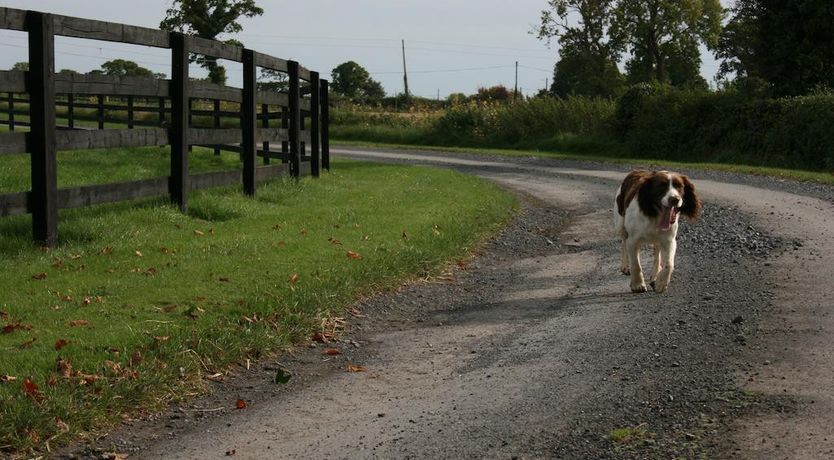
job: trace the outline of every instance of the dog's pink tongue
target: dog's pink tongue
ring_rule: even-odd
[[[658,224],[658,228],[663,231],[669,230],[674,222],[676,216],[672,212],[677,210],[673,207],[663,207],[661,215]]]

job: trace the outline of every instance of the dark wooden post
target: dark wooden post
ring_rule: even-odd
[[[187,109],[188,114],[187,121],[187,129],[190,129],[193,125],[193,102],[189,97],[187,105],[188,111]],[[187,149],[189,153],[193,151],[193,147],[189,142]]]
[[[281,107],[281,128],[288,132],[289,128],[289,107]],[[281,144],[282,159],[282,163],[289,163],[289,141],[282,141]]]
[[[327,80],[321,80],[320,83],[320,100],[321,111],[320,115],[321,121],[321,139],[322,161],[322,167],[329,171],[330,167],[329,136],[329,84]]]
[[[311,139],[311,173],[313,177],[320,177],[320,123],[319,119],[320,113],[320,84],[318,72],[311,72],[311,77],[310,81],[311,89],[310,135]]]
[[[213,128],[217,129],[221,127],[220,112],[221,104],[219,99],[213,99]],[[217,157],[221,154],[221,150],[215,146],[214,153]]]
[[[10,92],[8,94],[8,121],[9,131],[15,131],[15,124],[14,101],[14,93]]]
[[[269,128],[269,108],[268,104],[262,104],[261,108],[262,118],[262,128]],[[264,152],[263,161],[264,165],[270,165],[270,143],[267,141],[263,141],[262,146]]]
[[[134,96],[130,95],[127,98],[127,109],[128,125],[128,129],[134,129]]]
[[[190,39],[182,33],[171,33],[172,67],[172,75],[170,88],[171,100],[171,126],[169,132],[169,137],[171,145],[171,173],[169,187],[169,193],[172,201],[177,204],[183,212],[187,211],[187,197],[189,185],[188,158],[189,136],[189,70],[188,72]]]
[[[67,109],[68,127],[72,129],[75,127],[74,120],[74,94],[68,94],[67,99]]]
[[[104,95],[97,95],[97,113],[98,129],[104,129]]]
[[[257,145],[257,128],[256,73],[255,52],[249,49],[244,49],[242,57],[243,73],[243,85],[241,109],[241,122],[242,136],[241,151],[243,159],[243,188],[246,195],[253,196],[255,192],[255,176]]]
[[[159,105],[158,116],[159,126],[164,126],[166,118],[165,103],[165,98],[160,96],[159,101]]]
[[[300,176],[300,163],[301,159],[300,142],[300,129],[301,125],[300,102],[299,67],[298,61],[288,61],[289,87],[288,95],[289,117],[289,129],[290,171],[292,176],[296,178]]]
[[[54,28],[53,17],[49,14],[32,11],[27,11],[28,44],[30,69],[28,75],[28,88],[30,96],[30,128],[29,145],[31,156],[31,183],[32,187],[29,204],[32,213],[33,235],[35,241],[50,247],[57,241],[57,221],[58,217],[57,194],[56,123],[56,109],[54,71]]]

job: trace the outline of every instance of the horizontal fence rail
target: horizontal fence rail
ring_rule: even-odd
[[[0,113],[7,116],[0,123],[8,131],[0,132],[0,155],[29,153],[32,183],[30,191],[0,194],[0,217],[32,213],[33,239],[42,245],[53,245],[58,239],[58,210],[167,194],[183,211],[187,211],[189,191],[241,183],[245,194],[254,196],[257,182],[284,175],[318,177],[322,168],[329,169],[329,131],[328,82],[295,61],[281,59],[236,46],[192,36],[115,23],[0,7],[0,28],[29,33],[29,71],[0,71]],[[149,46],[171,50],[171,79],[55,73],[55,35]],[[170,146],[170,176],[124,182],[57,188],[57,150],[144,147],[148,146]],[[235,61],[243,65],[243,88],[237,88],[191,79],[188,65],[193,54]],[[239,155],[242,169],[207,173],[189,173],[189,153],[193,145],[211,148],[217,156],[224,150]],[[256,77],[258,67],[286,73],[287,91],[259,90]]]

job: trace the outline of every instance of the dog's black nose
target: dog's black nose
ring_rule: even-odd
[[[679,197],[675,196],[671,196],[668,201],[669,201],[670,206],[677,206],[681,201],[681,199]]]

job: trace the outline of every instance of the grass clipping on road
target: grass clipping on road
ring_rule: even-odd
[[[259,186],[256,199],[245,198],[236,187],[203,191],[192,195],[187,216],[162,200],[145,200],[60,212],[61,245],[49,251],[31,245],[29,216],[0,219],[0,294],[0,453],[37,448],[107,426],[144,410],[152,410],[200,390],[202,377],[221,371],[230,364],[290,345],[311,335],[320,322],[363,296],[394,286],[405,279],[437,271],[447,262],[463,257],[510,218],[515,204],[513,196],[480,179],[441,169],[340,162],[319,180],[278,180]]]

